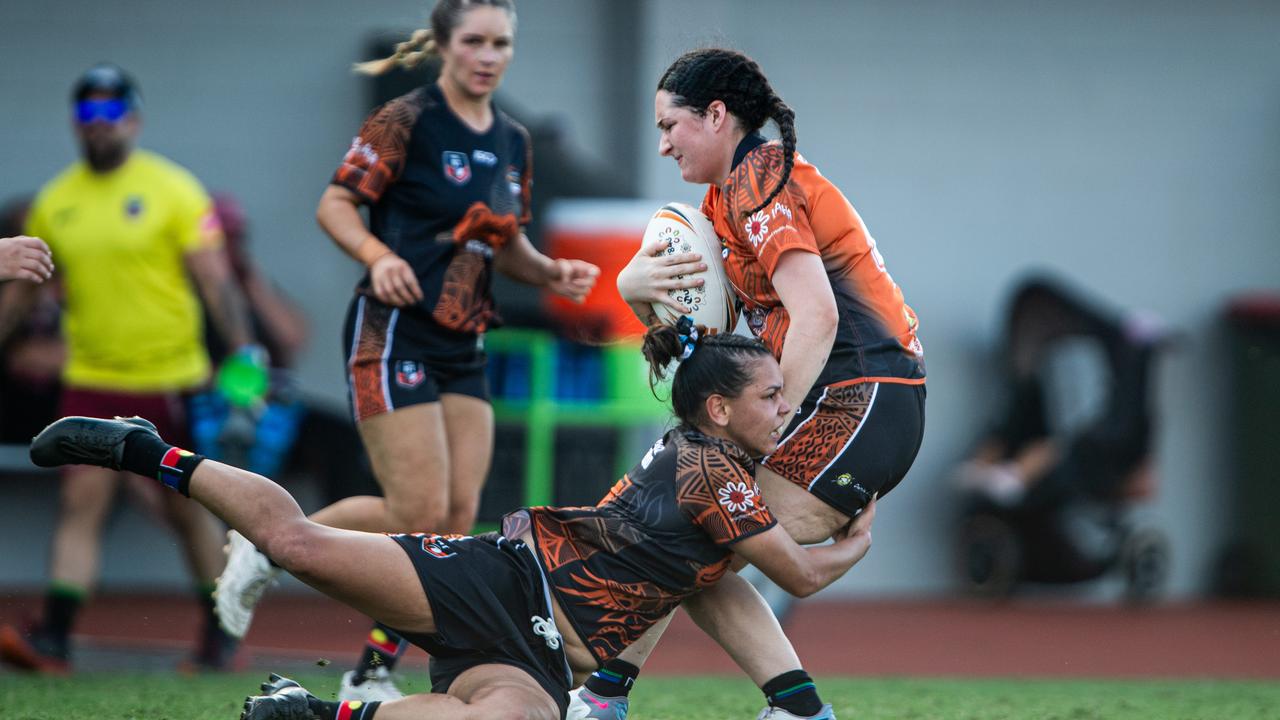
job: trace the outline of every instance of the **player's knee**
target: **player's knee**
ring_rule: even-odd
[[[398,503],[388,500],[387,504],[389,519],[394,530],[400,532],[428,532],[443,533],[446,529],[447,513],[443,503],[433,503],[421,498],[415,498],[413,502],[402,502]]]
[[[445,526],[448,532],[466,534],[471,532],[475,524],[478,515],[479,505],[478,501],[451,504]]]

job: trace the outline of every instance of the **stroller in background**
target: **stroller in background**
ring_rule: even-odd
[[[1023,583],[1076,583],[1096,579],[1117,569],[1123,573],[1126,599],[1139,602],[1157,597],[1167,577],[1168,541],[1158,528],[1138,526],[1132,518],[1132,508],[1155,494],[1152,464],[1154,421],[1149,395],[1153,366],[1167,338],[1157,325],[1141,315],[1122,316],[1090,304],[1059,283],[1037,277],[1021,285],[1011,299],[1007,330],[1009,403],[1003,416],[978,444],[974,453],[956,469],[955,478],[965,496],[959,530],[958,565],[966,590],[984,597],[1008,597]]]

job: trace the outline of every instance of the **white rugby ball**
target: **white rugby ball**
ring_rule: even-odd
[[[699,253],[708,270],[696,274],[704,279],[703,285],[692,288],[668,290],[670,296],[692,310],[690,316],[696,325],[703,325],[715,332],[732,332],[738,319],[740,304],[729,283],[723,267],[723,247],[711,221],[699,209],[683,203],[667,203],[651,217],[644,234],[643,241],[644,246],[659,242],[663,244],[662,255],[692,252]],[[674,325],[679,319],[679,315],[667,305],[658,304],[652,306],[657,317],[665,324]]]

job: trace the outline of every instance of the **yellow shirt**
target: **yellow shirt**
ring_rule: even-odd
[[[220,245],[223,236],[207,192],[189,171],[154,153],[135,149],[122,167],[105,175],[92,172],[85,162],[75,163],[47,184],[36,198],[27,223],[27,233],[44,238],[49,245],[66,294],[62,329],[69,348],[63,379],[68,386],[131,392],[159,392],[188,389],[205,382],[211,366],[203,343],[203,320],[199,301],[184,263],[185,253]]]

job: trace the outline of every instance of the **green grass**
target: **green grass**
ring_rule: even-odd
[[[874,679],[819,678],[819,688],[825,700],[834,703],[838,716],[845,720],[1229,720],[1273,719],[1280,717],[1280,683],[1233,681],[1105,681]],[[0,675],[0,706],[4,720],[228,720],[237,718],[242,700],[264,678],[264,673],[195,678],[131,674],[85,674],[72,679],[29,678],[8,674]],[[763,705],[759,691],[744,679],[715,677],[677,678],[650,677],[637,684],[631,720],[751,720]],[[324,672],[296,677],[319,695],[332,697],[337,685],[338,672]],[[425,680],[417,675],[406,684],[409,690],[425,691]]]

